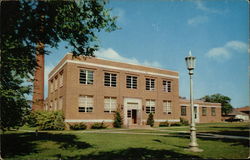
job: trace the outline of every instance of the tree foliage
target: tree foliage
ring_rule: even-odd
[[[110,16],[110,9],[105,8],[106,1],[99,0],[87,1],[36,1],[21,0],[17,1],[1,1],[1,70],[1,83],[0,87],[1,105],[1,128],[12,127],[17,125],[21,125],[22,118],[29,107],[25,95],[31,93],[31,86],[27,86],[26,80],[32,80],[35,68],[38,67],[36,61],[36,50],[41,54],[49,54],[45,47],[58,47],[59,42],[63,41],[67,42],[69,46],[71,46],[74,56],[82,55],[87,56],[94,56],[94,51],[98,49],[98,41],[96,33],[102,30],[109,32],[118,28],[115,23],[116,17]],[[45,45],[44,51],[36,47],[39,42]]]
[[[152,113],[151,113],[148,115],[147,124],[148,125],[152,126],[150,127],[154,126],[154,118]]]
[[[122,119],[120,113],[121,112],[116,111],[118,112],[115,112],[114,120],[113,125],[115,128],[121,128],[123,123],[122,124]]]
[[[231,112],[233,108],[231,104],[230,105],[231,98],[227,96],[225,96],[221,94],[214,94],[212,95],[207,95],[201,98],[203,100],[206,102],[221,103],[222,109],[222,115],[226,115]]]

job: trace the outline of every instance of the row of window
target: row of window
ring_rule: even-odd
[[[93,112],[94,105],[93,96],[79,96],[79,104],[78,111],[81,112]],[[104,97],[104,112],[111,113],[116,111],[117,109],[117,101],[116,97]],[[146,113],[155,113],[155,109],[156,105],[155,100],[149,99],[150,100],[146,100]],[[172,112],[172,108],[171,101],[163,101],[163,112],[169,114],[173,113]]]
[[[81,69],[80,72],[79,80],[80,84],[88,84],[92,85],[94,82],[94,71],[90,70]],[[109,73],[105,72],[104,75],[104,86],[112,87],[116,87],[117,85],[117,74],[115,73]],[[138,77],[134,76],[127,76],[126,79],[126,88],[135,89],[137,89],[138,83],[137,84]],[[151,78],[147,78],[145,79],[146,83],[146,90],[151,90],[149,91],[155,90],[155,82],[156,80]],[[163,91],[167,92],[171,92],[172,89],[170,80],[163,80],[162,84],[163,86]]]
[[[185,106],[181,106],[181,116],[186,116],[187,114],[187,107]],[[207,107],[202,107],[202,116],[207,116]],[[212,116],[216,116],[216,108],[215,107],[211,107],[211,114]],[[195,112],[197,112],[196,109],[198,108],[194,108],[195,110]]]
[[[63,99],[61,96],[59,99],[55,99],[53,103],[53,101],[50,101],[49,108],[48,107],[46,104],[46,110],[62,110],[63,103]]]
[[[50,90],[51,94],[53,91],[58,89],[58,78],[59,80],[59,87],[62,87],[63,85],[63,71],[62,71],[58,74],[60,75],[56,75],[55,78],[50,81]]]

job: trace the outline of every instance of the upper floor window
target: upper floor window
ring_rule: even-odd
[[[169,114],[173,113],[172,112],[172,108],[171,101],[163,101],[163,112]]]
[[[202,107],[202,116],[206,116],[207,114],[207,108],[206,107]]]
[[[79,96],[79,104],[78,111],[81,112],[92,112],[93,110],[94,104],[93,100],[93,96]]]
[[[171,85],[171,81],[167,80],[169,81],[165,80],[163,80],[163,91],[166,92],[171,92],[172,88]]]
[[[54,86],[55,84],[54,89],[57,90],[58,86],[58,76],[56,76],[55,79]]]
[[[184,106],[181,106],[181,116],[186,116],[187,115],[186,108],[188,107]]]
[[[50,91],[52,94],[53,90],[53,80],[51,80],[50,83]]]
[[[57,110],[57,99],[55,99],[54,104],[54,110]]]
[[[85,70],[81,69],[80,72],[80,79],[79,79],[81,84],[93,84],[93,74],[94,72],[90,70]]]
[[[211,109],[211,114],[212,116],[216,116],[216,109],[217,108],[213,107]]]
[[[114,97],[105,97],[104,100],[104,112],[110,112],[108,113],[115,112],[117,108],[117,99]]]
[[[63,71],[61,71],[59,75],[59,87],[62,87],[63,85]]]
[[[146,100],[146,113],[155,113],[155,100],[153,100],[149,99],[151,100]]]
[[[146,78],[146,90],[155,90],[155,79]]]
[[[116,87],[116,82],[117,84],[116,80],[117,82],[117,74],[111,73],[104,73],[104,86]]]
[[[59,99],[58,109],[61,110],[62,110],[63,102],[63,98],[61,96]]]
[[[127,83],[126,87],[129,88],[137,89],[137,77],[135,76],[127,76],[126,79],[126,83]]]

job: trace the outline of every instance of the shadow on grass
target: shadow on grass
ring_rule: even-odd
[[[37,146],[36,142],[41,141],[46,141],[57,142],[55,143],[59,145],[59,148],[66,150],[67,149],[83,149],[91,147],[93,147],[89,144],[84,142],[78,141],[77,137],[75,135],[69,134],[55,134],[43,132],[43,133],[40,132],[37,137],[36,137],[35,133],[28,132],[30,133],[9,133],[1,134],[1,150],[3,158],[12,157],[14,157],[18,155],[25,155],[34,153],[38,153],[40,151],[37,147]]]
[[[96,154],[83,155],[79,155],[71,157],[64,156],[60,156],[57,158],[60,158],[64,160],[72,160],[72,159],[76,160],[80,159],[89,160],[97,160],[95,159],[102,160],[109,160],[113,159],[118,160],[137,160],[154,159],[152,160],[159,159],[202,159],[201,157],[194,155],[185,154],[176,152],[171,150],[153,150],[145,148],[129,148],[127,149],[121,150],[117,150],[106,152],[99,152]]]
[[[232,143],[231,145],[233,146],[242,145],[246,147],[249,147],[250,141],[245,139],[237,139],[223,138],[219,138],[211,136],[207,136],[199,135],[199,133],[197,133],[197,137],[202,140],[217,141],[219,141],[228,143]],[[174,137],[183,138],[190,139],[190,134],[188,133],[176,133],[166,136],[167,137],[172,136],[170,137]],[[223,135],[219,132],[211,132],[211,133]],[[210,133],[208,132],[207,132],[205,133]]]

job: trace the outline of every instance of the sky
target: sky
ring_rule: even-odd
[[[175,71],[179,72],[179,95],[183,97],[189,97],[189,77],[185,62],[185,58],[191,49],[192,55],[196,57],[196,67],[194,71],[194,98],[198,99],[204,96],[218,93],[231,97],[231,103],[235,108],[249,105],[249,76],[248,72],[249,66],[249,49],[248,37],[249,33],[248,4],[247,0],[190,0],[186,1],[178,0],[127,0],[110,0],[106,8],[112,8],[112,15],[118,16],[117,25],[122,28],[111,33],[101,32],[97,33],[99,40],[100,50],[96,52],[96,56],[105,59],[154,67]],[[64,48],[67,43],[61,42],[58,49],[52,48],[47,49],[53,53],[45,56],[45,97],[47,97],[48,77],[48,73],[53,69],[69,50]]]

